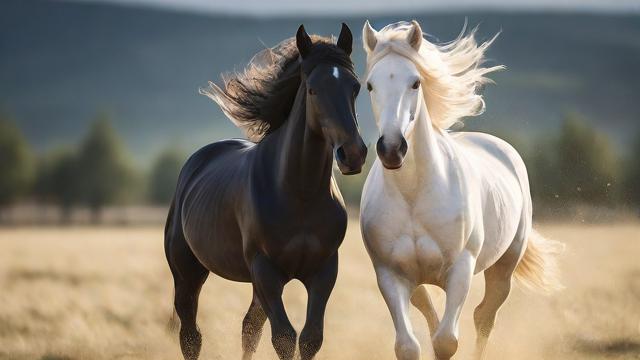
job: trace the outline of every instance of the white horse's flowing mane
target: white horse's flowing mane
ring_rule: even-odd
[[[493,81],[484,75],[505,68],[501,65],[483,68],[485,52],[498,35],[483,43],[478,44],[475,38],[477,27],[465,35],[466,29],[466,24],[457,38],[451,42],[442,44],[435,44],[423,38],[418,52],[407,41],[407,35],[414,25],[410,22],[399,22],[386,26],[376,34],[377,43],[372,51],[365,46],[367,54],[367,71],[370,71],[375,64],[388,53],[393,52],[405,57],[414,63],[421,75],[424,97],[432,122],[440,128],[447,129],[465,117],[478,115],[484,112],[485,106],[482,95],[478,94],[479,87]]]

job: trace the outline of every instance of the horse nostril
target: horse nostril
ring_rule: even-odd
[[[381,136],[377,142],[376,147],[377,153],[380,155],[384,155],[386,152],[386,150],[384,142],[384,136]]]
[[[346,155],[343,146],[340,146],[336,151],[336,153],[337,157],[340,162],[344,163],[346,159]]]
[[[399,148],[399,152],[403,155],[402,156],[406,155],[408,149],[408,145],[407,142],[403,136],[401,139],[401,143]]]
[[[368,147],[362,142],[360,146],[361,146],[361,152],[363,159],[367,160],[366,159],[368,152]]]

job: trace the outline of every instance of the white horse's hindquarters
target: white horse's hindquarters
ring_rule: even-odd
[[[457,149],[460,156],[468,160],[461,163],[473,168],[468,170],[476,173],[481,181],[478,185],[482,195],[482,204],[478,214],[484,228],[484,237],[481,251],[478,257],[476,267],[476,273],[483,271],[497,261],[519,235],[522,239],[518,241],[524,241],[531,231],[531,200],[527,175],[525,165],[517,151],[511,145],[496,137],[484,133],[463,132],[455,134],[452,138],[460,145]]]

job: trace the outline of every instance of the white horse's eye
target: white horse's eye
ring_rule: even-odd
[[[416,80],[412,85],[412,89],[418,89],[420,85],[420,80]]]
[[[373,89],[373,88],[370,82],[367,82],[367,89],[370,93]]]

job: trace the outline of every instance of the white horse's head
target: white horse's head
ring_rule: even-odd
[[[406,136],[418,110],[422,94],[420,73],[412,61],[398,53],[388,51],[375,62],[368,72],[366,82],[367,88],[370,93],[373,111],[380,134],[376,147],[377,152],[384,166],[388,168],[399,168],[408,149]],[[418,23],[414,22],[409,26],[405,26],[404,36],[398,39],[401,47],[410,47],[415,51],[419,50],[422,40],[422,32]],[[366,21],[363,33],[363,42],[368,54],[373,52],[378,44],[377,34]]]
[[[503,67],[499,66],[487,68],[481,67],[485,50],[493,39],[478,46],[474,38],[475,30],[464,37],[464,30],[458,38],[452,42],[444,45],[436,45],[424,39],[420,25],[415,21],[409,22],[401,22],[388,25],[378,32],[373,29],[367,20],[363,29],[363,43],[367,56],[367,67],[366,82],[371,98],[373,111],[380,136],[376,147],[378,155],[383,165],[390,170],[401,167],[409,146],[407,141],[414,129],[415,121],[419,115],[424,115],[431,125],[445,130],[463,117],[480,114],[484,109],[484,100],[475,92],[478,86],[489,81],[484,75]]]

